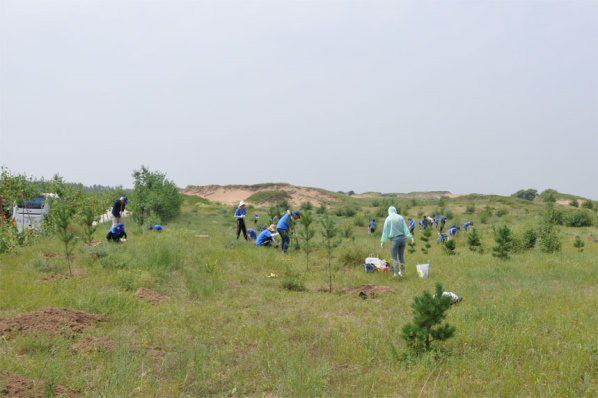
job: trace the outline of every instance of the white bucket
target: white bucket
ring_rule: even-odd
[[[421,279],[422,278],[427,278],[428,276],[429,268],[429,264],[417,264],[416,267],[418,273]]]

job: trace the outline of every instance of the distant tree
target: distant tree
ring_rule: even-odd
[[[314,208],[313,204],[309,201],[305,201],[301,203],[301,210],[304,211],[309,211],[313,209]]]
[[[139,225],[143,225],[148,217],[155,216],[162,221],[165,221],[176,216],[180,213],[180,209],[183,199],[179,191],[174,182],[166,179],[166,174],[157,171],[153,172],[141,165],[141,169],[133,171],[134,185],[134,190],[129,202],[135,219]]]
[[[561,251],[561,242],[555,227],[552,225],[547,223],[543,223],[540,227],[539,232],[540,247],[543,253],[552,253]]]
[[[68,264],[69,272],[72,276],[71,260],[72,262],[72,254],[78,239],[71,229],[71,223],[73,215],[73,211],[66,206],[62,205],[53,210],[53,224],[55,233],[64,246],[64,253]]]
[[[595,216],[590,210],[585,209],[574,210],[572,209],[564,213],[563,220],[563,224],[570,227],[585,227],[592,226],[595,221]]]
[[[518,191],[512,195],[510,196],[531,201],[535,200],[538,196],[538,191],[534,189],[530,189],[524,190],[523,189]]]
[[[557,191],[553,189],[546,189],[539,195],[540,199],[541,199],[545,202],[556,202],[557,194],[558,196],[558,191]]]
[[[586,200],[582,203],[581,207],[587,209],[593,209],[594,207],[593,202],[590,200]]]
[[[579,201],[578,203],[577,199],[574,199],[569,202],[569,204],[570,206],[578,208],[579,206]]]
[[[355,195],[355,192],[352,190],[351,189],[348,193],[349,196]]]

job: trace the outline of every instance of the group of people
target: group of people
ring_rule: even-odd
[[[127,235],[124,224],[122,220],[127,203],[128,205],[128,200],[127,196],[123,196],[116,200],[113,205],[111,212],[112,218],[112,226],[106,236],[106,239],[110,242],[123,242],[127,240]],[[148,230],[152,230],[157,232],[161,232],[163,230],[163,226],[159,224],[151,225],[148,226]]]
[[[241,232],[246,240],[256,240],[256,246],[278,246],[274,236],[280,236],[281,240],[281,249],[283,253],[286,253],[290,245],[290,234],[296,220],[300,219],[301,215],[300,211],[293,211],[289,210],[278,220],[277,224],[272,223],[269,227],[261,226],[259,235],[254,229],[247,229],[245,222],[246,216],[246,203],[241,201],[233,216],[237,221],[237,229],[236,238],[239,239]],[[254,216],[254,225],[257,225],[259,217],[256,213]]]

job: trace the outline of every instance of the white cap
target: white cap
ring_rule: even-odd
[[[241,201],[239,205],[239,207],[240,207],[244,205],[245,205],[247,204],[243,201]]]

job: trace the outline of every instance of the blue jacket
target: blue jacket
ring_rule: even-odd
[[[278,229],[287,230],[288,232],[289,228],[289,224],[292,223],[292,219],[289,218],[295,214],[292,211],[290,216],[287,212],[282,218],[281,218],[277,224],[276,228]]]
[[[243,216],[247,215],[246,214],[246,210],[245,208],[241,209],[239,206],[235,212],[234,217],[238,220],[244,218]]]
[[[111,212],[114,217],[120,217],[121,210],[123,212],[124,212],[126,205],[126,203],[123,203],[121,206],[120,199],[117,199],[114,203],[113,207]]]
[[[376,223],[372,221],[369,225],[370,229],[374,229],[376,224]]]
[[[256,239],[257,235],[257,232],[256,231],[252,229],[248,229],[247,231],[250,238],[252,239]]]
[[[260,246],[265,242],[271,239],[272,235],[272,234],[269,230],[265,229],[267,230],[262,231],[257,238],[256,242],[256,246]]]

